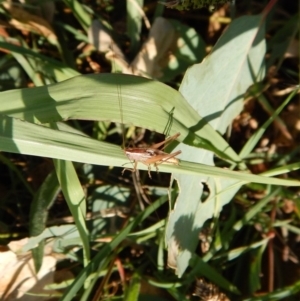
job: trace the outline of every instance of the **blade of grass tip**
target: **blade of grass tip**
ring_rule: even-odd
[[[250,272],[251,277],[249,278],[249,282],[248,286],[249,292],[255,292],[261,288],[261,276],[262,268],[263,256],[268,245],[269,239],[265,238],[266,239],[267,239],[264,244],[263,244],[259,247],[252,250],[251,254],[252,258],[250,265],[249,274]],[[269,275],[270,279],[274,273],[273,272],[271,276]]]
[[[291,172],[291,171],[295,171],[300,169],[300,162],[296,162],[298,163],[293,163],[276,168],[270,170],[266,172],[259,174],[262,176],[272,177],[285,174]]]
[[[91,261],[79,274],[68,289],[65,292],[63,296],[60,300],[63,301],[72,301],[77,292],[82,288],[82,286],[87,278],[88,277],[97,270],[101,270],[103,262],[108,255],[113,250],[125,239],[126,239],[130,232],[151,214],[154,212],[162,205],[167,201],[167,196],[162,196],[156,201],[148,207],[142,212],[122,230],[118,233],[112,241],[104,246]]]
[[[236,249],[231,249],[230,251],[219,254],[215,256],[214,255],[214,260],[223,259],[221,258],[226,259],[226,262],[236,259],[240,256],[246,253],[261,247],[265,247],[268,243],[271,238],[269,236],[258,241],[256,241],[248,245],[235,248]]]
[[[30,207],[30,214],[29,221],[30,219],[29,232],[31,237],[40,235],[46,228],[46,223],[49,209],[54,202],[60,190],[60,186],[55,172],[53,171],[48,174],[46,178],[35,195],[34,199]],[[40,270],[43,261],[44,253],[44,240],[42,240],[37,246],[36,248],[32,249],[32,253],[36,272]]]
[[[283,226],[287,229],[287,230],[293,233],[294,233],[299,236],[300,235],[300,231],[299,227],[294,226],[287,223]],[[277,225],[280,227],[283,225]]]
[[[242,159],[243,159],[248,156],[257,144],[268,127],[278,116],[285,107],[298,92],[299,88],[296,88],[273,113],[267,121],[258,129],[246,143],[239,155]]]

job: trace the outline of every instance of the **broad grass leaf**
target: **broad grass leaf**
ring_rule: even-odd
[[[194,63],[201,61],[205,56],[205,49],[206,45],[204,41],[201,36],[196,32],[194,28],[188,26],[174,19],[168,20],[171,25],[172,24],[174,29],[177,33],[176,48],[174,49],[174,53],[169,59],[168,64],[163,70],[163,76],[158,78],[162,81],[166,82],[170,81],[176,76],[183,73],[190,66]]]
[[[78,162],[108,166],[116,166],[123,167],[128,161],[121,147],[110,143],[101,142],[74,131],[55,130],[44,126],[22,121],[15,118],[0,116],[0,150],[7,152],[18,153],[32,155]],[[230,178],[246,182],[255,182],[267,184],[293,186],[300,186],[299,181],[269,177],[276,175],[299,169],[300,164],[292,164],[279,169],[263,176],[233,171],[216,167],[182,160],[179,166],[163,164],[158,167],[161,172],[179,172],[183,174],[194,175],[203,175],[203,177],[209,175],[219,178]],[[147,170],[147,166],[140,164],[139,169]],[[59,127],[60,128],[68,129],[66,127]]]
[[[180,87],[180,91],[192,107],[217,131],[223,134],[233,119],[243,109],[243,96],[249,86],[263,78],[264,74],[264,57],[265,51],[264,30],[261,21],[261,16],[246,16],[233,21],[218,41],[210,55],[200,64],[194,65],[187,71]],[[230,179],[217,179],[206,176],[198,176],[174,174],[180,188],[180,192],[173,211],[171,212],[166,232],[166,243],[169,249],[169,265],[176,269],[179,276],[183,274],[196,247],[200,230],[206,220],[218,215],[224,205],[229,202],[243,183]],[[213,166],[213,153],[203,150],[195,149],[181,144],[175,149],[182,149],[182,159],[188,158],[194,162],[204,163]],[[203,187],[202,182],[207,184],[210,195],[208,199],[203,202],[200,201]]]
[[[224,139],[188,104],[179,92],[161,83],[136,76],[113,74],[99,74],[95,75],[78,76],[57,84],[29,89],[23,89],[1,92],[1,114],[37,123],[46,123],[74,119],[122,122],[134,125],[158,132],[170,134],[181,133],[181,138],[187,144],[213,151],[224,159],[239,162],[239,158]]]

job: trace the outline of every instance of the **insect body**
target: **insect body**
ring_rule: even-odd
[[[179,133],[176,134],[161,142],[153,145],[151,147],[131,148],[125,148],[125,153],[129,160],[134,163],[133,169],[127,168],[123,168],[122,174],[126,170],[131,170],[132,172],[136,171],[138,162],[142,163],[148,166],[148,174],[151,179],[151,175],[150,173],[151,169],[151,165],[155,166],[157,173],[158,171],[158,165],[163,163],[167,163],[177,165],[179,164],[179,160],[175,157],[181,153],[180,150],[170,154],[166,153],[159,149],[162,145],[165,145],[174,140],[181,134]]]

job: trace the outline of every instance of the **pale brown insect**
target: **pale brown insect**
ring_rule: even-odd
[[[139,162],[144,164],[144,165],[148,166],[148,174],[151,179],[151,165],[155,166],[157,173],[158,171],[158,165],[164,163],[178,165],[180,160],[175,157],[181,153],[180,150],[170,154],[166,153],[158,148],[164,145],[165,146],[172,141],[179,137],[180,133],[174,135],[159,143],[155,144],[150,147],[129,148],[125,148],[125,153],[129,160],[134,164],[133,168],[123,168],[122,175],[126,169],[134,172],[137,170],[137,166]]]
[[[148,147],[125,148],[124,145],[125,140],[123,119],[122,96],[121,90],[122,86],[117,84],[117,92],[118,94],[120,111],[123,136],[123,149],[126,155],[133,165],[133,168],[123,168],[122,175],[127,169],[133,172],[137,172],[137,166],[139,162],[145,164],[148,168],[148,174],[151,179],[151,175],[150,173],[151,169],[151,165],[155,166],[157,173],[158,171],[158,165],[163,163],[167,163],[175,165],[179,165],[179,159],[174,158],[182,152],[180,150],[173,153],[169,154],[159,149],[163,145],[165,146],[172,141],[179,137],[180,133],[174,135],[161,142]]]

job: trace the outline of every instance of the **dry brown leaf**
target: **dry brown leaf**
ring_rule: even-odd
[[[116,44],[110,35],[97,20],[93,22],[88,32],[89,40],[99,52],[107,52],[106,57],[114,62],[122,71],[122,73],[129,74],[139,75],[156,78],[162,77],[162,68],[167,65],[170,58],[170,49],[176,44],[177,36],[174,28],[170,22],[163,18],[160,17],[155,19],[155,21],[149,33],[148,39],[142,46],[140,51],[130,65],[128,63],[121,49]]]
[[[282,114],[282,118],[285,122],[287,126],[290,130],[291,134],[296,141],[300,133],[300,104],[298,101],[298,104],[292,104],[288,106],[288,110],[286,111]]]
[[[129,69],[129,65],[122,51],[115,42],[113,38],[110,34],[105,28],[98,20],[94,20],[88,30],[88,37],[89,41],[96,49],[96,50],[106,54],[107,59],[113,61],[122,71],[124,73],[132,74],[131,70]]]
[[[293,39],[290,43],[287,50],[286,51],[284,57],[287,58],[299,57],[299,40]]]
[[[44,19],[28,12],[22,8],[11,3],[7,1],[2,3],[3,7],[8,11],[11,17],[9,24],[14,27],[18,29],[32,32],[40,35],[45,37],[51,44],[56,45],[57,43],[57,38],[51,25]]]
[[[176,31],[172,25],[168,20],[161,17],[157,17],[151,29],[147,41],[143,45],[140,51],[136,57],[130,65],[134,75],[139,75],[148,76],[154,78],[158,78],[162,76],[162,69],[167,65],[170,58],[170,52],[177,39]]]
[[[223,5],[225,6],[222,6],[218,9],[211,15],[209,19],[208,32],[208,37],[210,38],[214,37],[217,32],[221,30],[223,24],[228,24],[232,21],[231,20],[230,18],[226,18],[226,15],[228,6],[227,5]]]
[[[292,200],[288,199],[284,199],[284,201],[282,209],[286,214],[290,214],[295,211],[295,202]]]
[[[179,256],[179,252],[180,248],[178,241],[173,237],[171,237],[171,238],[168,242],[168,247],[167,245],[168,253],[168,258],[167,263],[170,268],[175,269],[175,270],[177,274],[177,257]]]
[[[38,274],[35,274],[33,259],[30,252],[18,256],[13,250],[19,250],[27,243],[28,239],[22,239],[22,240],[10,243],[9,246],[12,249],[0,253],[0,294],[1,300],[6,301],[19,300],[23,301],[36,300],[49,300],[53,298],[53,294],[58,292],[48,290],[44,290],[44,285],[54,283],[53,278],[57,259],[50,255],[44,256],[42,266]],[[31,294],[43,294],[44,297],[40,296],[26,295],[27,291]]]

